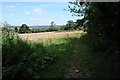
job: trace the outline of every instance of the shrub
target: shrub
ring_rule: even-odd
[[[14,32],[18,32],[18,28],[16,26],[14,30],[16,31]]]
[[[31,30],[29,28],[26,24],[22,24],[22,26],[20,26],[19,31],[19,33],[27,33]]]
[[[5,80],[9,80],[7,79],[11,80],[22,79],[27,79],[27,80],[35,78],[35,77],[37,74],[37,72],[41,72],[39,71],[44,70],[48,68],[53,63],[54,59],[54,57],[52,56],[46,55],[48,56],[44,55],[47,53],[42,43],[33,43],[26,41],[21,40],[17,35],[17,34],[10,29],[6,28],[3,28],[2,31],[3,35],[2,40],[3,41],[2,44],[2,55],[3,63],[2,67],[3,75],[2,79]]]

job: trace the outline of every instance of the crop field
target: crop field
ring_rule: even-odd
[[[19,37],[23,39],[27,39],[30,40],[35,41],[43,39],[50,39],[64,37],[72,37],[76,34],[81,35],[79,34],[84,32],[82,31],[66,31],[62,32],[48,32],[34,33],[29,33],[23,34],[19,34]]]

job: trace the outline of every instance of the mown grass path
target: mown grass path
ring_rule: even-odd
[[[92,77],[90,73],[88,72],[90,71],[88,71],[84,68],[81,66],[79,60],[80,62],[80,56],[79,55],[81,54],[80,49],[79,39],[78,41],[77,38],[74,42],[74,45],[72,46],[73,48],[72,49],[74,50],[71,50],[73,54],[72,55],[70,61],[69,59],[70,63],[69,68],[67,69],[65,74],[64,77],[67,78],[88,78]],[[82,57],[83,56],[81,56],[81,57]]]

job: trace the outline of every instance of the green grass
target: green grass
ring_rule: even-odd
[[[74,59],[73,63],[79,63],[79,67],[80,66],[90,72],[91,75],[92,73],[92,76],[99,77],[110,77],[111,75],[110,71],[109,66],[102,56],[100,56],[96,53],[93,50],[90,46],[93,42],[90,41],[95,38],[90,36],[86,34],[77,34],[70,36],[45,40],[41,40],[37,42],[25,41],[24,41],[17,37],[12,34],[8,34],[4,35],[2,39],[3,39],[2,47],[3,53],[2,51],[3,57],[3,80],[8,79],[14,80],[17,78],[25,79],[29,80],[29,79],[48,78],[62,78],[66,72],[67,69],[69,69],[72,59]]]
[[[2,31],[0,29],[0,48],[3,46],[1,45],[2,43]]]
[[[44,42],[42,41],[43,44],[47,54],[48,55],[56,56],[55,61],[56,62],[52,65],[45,71],[38,72],[38,75],[41,75],[41,77],[46,78],[44,77],[49,78],[59,78],[63,77],[67,68],[69,68],[69,60],[71,59],[73,44],[74,46],[74,42],[75,41],[71,42],[71,38],[80,37],[80,35],[78,34],[77,34],[72,37],[68,37],[70,36],[66,37],[59,38],[53,39],[49,39],[44,41]]]
[[[99,52],[95,52],[93,48],[92,47],[93,45],[92,44],[95,38],[93,36],[86,34],[87,35],[82,35],[84,36],[80,37],[78,44],[80,44],[79,47],[78,53],[79,52],[81,53],[77,54],[77,59],[75,60],[79,60],[80,66],[81,66],[86,69],[91,73],[93,77],[104,78],[110,78],[114,77],[113,74],[115,74],[111,72],[110,65],[108,64],[110,64],[105,58],[103,55],[99,55]]]
[[[71,55],[72,55],[71,51],[73,47],[71,46],[73,45],[70,39],[71,38],[77,37],[80,35],[78,34],[74,35],[73,37],[71,36],[60,38],[54,39],[50,39],[42,41],[35,42],[25,41],[21,40],[19,37],[15,36],[14,31],[13,33],[8,30],[9,31],[5,33],[2,39],[3,39],[2,47],[3,53],[2,51],[3,57],[3,79],[15,79],[17,78],[26,79],[43,78],[58,78],[63,77],[64,74],[66,69],[68,68],[69,64],[69,60]]]

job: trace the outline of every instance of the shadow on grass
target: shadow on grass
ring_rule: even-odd
[[[114,54],[113,52],[112,54],[113,56],[111,57],[109,57],[109,56],[111,52],[107,53],[107,54],[106,56],[106,52],[108,52],[108,50],[111,50],[112,43],[108,43],[110,42],[106,40],[108,39],[104,39],[100,41],[99,42],[98,38],[95,37],[95,35],[91,35],[87,34],[82,36],[81,35],[79,42],[80,51],[78,52],[82,52],[78,55],[80,55],[79,59],[80,63],[83,67],[85,67],[90,71],[92,71],[93,76],[100,78],[120,78],[119,74],[120,74],[119,64],[118,61],[118,56],[116,57],[115,58],[117,58],[117,60],[115,59],[114,58]],[[113,61],[115,62],[111,61],[111,60],[115,60]],[[112,48],[114,49],[113,46]],[[120,62],[120,59],[119,60]]]
[[[115,66],[114,63],[113,63],[107,59],[107,56],[104,56],[104,55],[106,51],[104,51],[104,48],[106,48],[105,44],[100,44],[100,49],[99,46],[97,52],[94,47],[96,43],[97,39],[94,35],[90,35],[86,34],[84,35],[79,38],[70,38],[66,39],[67,43],[65,45],[64,43],[56,45],[57,44],[53,44],[47,47],[48,51],[51,53],[55,53],[58,57],[58,63],[56,60],[56,64],[51,68],[49,69],[54,71],[53,73],[55,74],[51,74],[52,72],[51,70],[50,73],[51,75],[55,76],[56,73],[56,76],[58,72],[60,76],[58,77],[62,77],[64,76],[60,74],[65,74],[65,70],[68,69],[69,69],[70,65],[70,61],[74,58],[74,63],[79,63],[79,66],[86,70],[90,75],[91,73],[91,77],[102,78],[119,78],[119,70],[118,66]],[[76,53],[74,57],[73,54],[74,56],[74,51],[76,51]],[[59,65],[59,67],[56,67],[54,66]]]
[[[111,69],[109,65],[105,60],[103,56],[99,56],[98,54],[93,51],[92,47],[89,47],[95,42],[91,42],[91,40],[93,40],[94,36],[93,38],[86,34],[78,38],[67,38],[59,39],[56,41],[52,40],[48,41],[46,45],[43,45],[46,43],[39,43],[35,42],[35,43],[18,40],[17,41],[19,42],[13,43],[15,42],[11,43],[10,41],[10,45],[5,44],[4,46],[3,44],[3,57],[4,61],[3,66],[3,80],[8,79],[14,80],[18,78],[23,79],[30,79],[49,78],[60,78],[64,77],[64,75],[67,69],[69,69],[70,63],[70,62],[74,57],[75,61],[75,62],[79,63],[79,67],[80,66],[91,72],[90,75],[91,73],[94,77],[107,78],[114,77],[113,72],[111,72]],[[76,49],[76,55],[73,57],[74,52]]]

